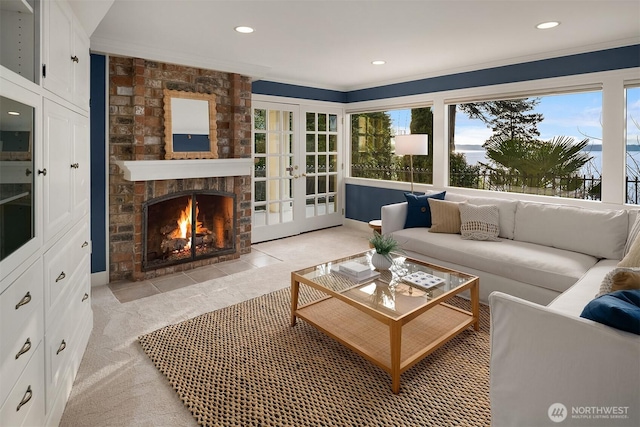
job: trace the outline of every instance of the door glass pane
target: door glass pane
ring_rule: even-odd
[[[327,136],[322,134],[318,135],[318,152],[326,152],[327,150],[327,145],[326,140],[327,142]]]
[[[321,154],[319,155],[318,156],[318,172],[321,173],[325,173],[326,171],[326,156]]]
[[[316,194],[316,186],[315,177],[311,177],[307,176],[306,179],[306,194],[309,195]]]
[[[274,224],[281,223],[281,207],[280,203],[271,203],[269,204],[269,208],[268,223],[270,224]]]
[[[337,135],[329,135],[329,149],[328,151],[332,152],[336,152],[337,150]]]
[[[329,129],[327,129],[331,132],[337,132],[337,115],[331,114],[327,117],[329,117]]]
[[[268,129],[271,131],[276,131],[281,129],[281,122],[280,124],[281,112],[279,111],[269,110]]]
[[[254,207],[254,216],[253,220],[255,225],[257,226],[261,226],[266,225],[266,205],[257,205],[255,206]]]
[[[306,152],[311,153],[315,152],[315,135],[313,134],[307,134],[306,137]]]
[[[280,199],[280,180],[272,180],[268,182],[268,189],[269,191],[267,196],[269,200],[276,200]]]
[[[269,144],[268,151],[269,154],[281,154],[280,145],[280,135],[278,134],[269,134],[268,143]]]
[[[266,110],[262,109],[255,109],[254,112],[254,129],[259,130],[266,130]]]
[[[306,156],[306,173],[315,173],[316,171],[316,165],[315,156],[313,155],[310,155]]]
[[[262,178],[266,177],[266,161],[265,157],[259,158],[256,157],[254,167],[254,177],[258,178]]]
[[[263,133],[256,133],[254,136],[254,153],[257,154],[262,154],[266,153],[266,135]]]
[[[269,177],[277,177],[281,175],[280,166],[280,161],[279,157],[269,157],[268,159],[267,157],[268,173]]]
[[[329,158],[329,170],[330,172],[334,172],[337,171],[337,155],[330,155]]]
[[[0,184],[0,261],[20,248],[34,237],[34,162],[33,149],[34,127],[34,108],[5,97],[0,97],[0,161],[1,165]]]
[[[293,113],[288,111],[283,111],[283,130],[286,131],[291,131],[293,128]]]
[[[264,181],[256,181],[254,184],[254,201],[258,202],[262,201],[266,201],[266,182]]]
[[[314,131],[316,130],[315,113],[310,113],[309,111],[306,115],[306,130],[309,131]]]
[[[306,199],[305,208],[305,215],[307,218],[314,217],[315,215],[315,199],[316,198],[312,197]]]
[[[318,176],[318,193],[324,193],[327,191],[326,187],[327,181],[327,177],[323,175],[319,175],[321,176]]]
[[[327,205],[328,211],[328,213],[333,213],[337,211],[337,200],[335,196],[329,196],[328,201],[329,199],[328,207]]]
[[[327,115],[325,114],[318,114],[318,131],[326,131],[327,129]]]
[[[331,192],[336,192],[337,186],[337,175],[333,174],[335,175],[330,175],[328,180],[329,184],[329,188],[328,191]]]

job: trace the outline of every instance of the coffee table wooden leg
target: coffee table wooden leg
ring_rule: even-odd
[[[395,322],[390,325],[390,342],[391,364],[392,390],[393,394],[398,394],[400,390],[400,370],[401,348],[401,323]]]
[[[475,319],[474,326],[474,331],[478,331],[480,327],[479,320],[480,307],[479,300],[479,279],[476,279],[474,283],[471,288],[471,295],[472,313]]]
[[[299,292],[299,282],[292,278],[291,285],[291,320],[290,322],[291,326],[295,326],[296,322],[296,316],[295,314],[297,309]]]

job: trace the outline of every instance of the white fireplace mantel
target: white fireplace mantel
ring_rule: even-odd
[[[202,178],[215,177],[244,176],[252,174],[253,160],[250,158],[232,158],[230,159],[205,159],[183,160],[154,160],[120,161],[115,162],[124,173],[124,179],[130,181],[147,181],[173,179]]]

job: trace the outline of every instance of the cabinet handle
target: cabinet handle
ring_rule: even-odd
[[[31,349],[31,342],[29,338],[28,337],[26,341],[20,350],[16,355],[15,358],[16,360],[22,355],[27,352]]]
[[[57,356],[60,352],[62,352],[66,347],[66,343],[63,339],[56,353]]]
[[[42,170],[38,170],[38,175],[42,175],[41,174],[44,176],[48,175],[47,174],[47,169],[45,168]]]
[[[33,173],[32,172],[28,167],[25,172],[26,177],[27,176],[29,176]]]
[[[18,309],[22,306],[27,304],[31,301],[32,297],[31,298],[30,292],[27,292],[23,298],[16,304],[15,308],[16,310]]]
[[[82,303],[83,302],[89,298],[89,295],[86,293],[85,293],[82,299]]]
[[[75,55],[71,57],[71,59],[73,62],[78,63],[79,61],[79,60],[78,56]]]
[[[31,386],[29,385],[22,399],[17,407],[16,411],[19,411],[23,405],[24,405],[30,401],[32,397],[32,393]]]
[[[88,246],[88,242],[86,240],[81,246],[81,248],[83,248],[87,246]]]
[[[71,168],[78,169],[79,167],[79,163],[73,163],[72,165],[71,163]]]
[[[61,280],[63,280],[66,276],[66,275],[63,270],[55,281],[56,283],[60,281]]]

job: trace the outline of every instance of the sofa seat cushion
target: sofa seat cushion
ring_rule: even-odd
[[[595,266],[594,266],[574,285],[551,302],[548,307],[567,315],[578,317],[588,302],[595,298],[599,291],[602,282],[606,275],[617,266],[618,260],[600,260]]]
[[[428,228],[415,228],[395,231],[393,235],[404,250],[420,253],[426,256],[490,273],[517,281],[549,289],[558,292],[563,292],[576,282],[590,268],[598,262],[596,258],[588,255],[529,243],[501,239],[497,242],[486,241],[464,240],[460,235],[452,234],[429,233]]]

